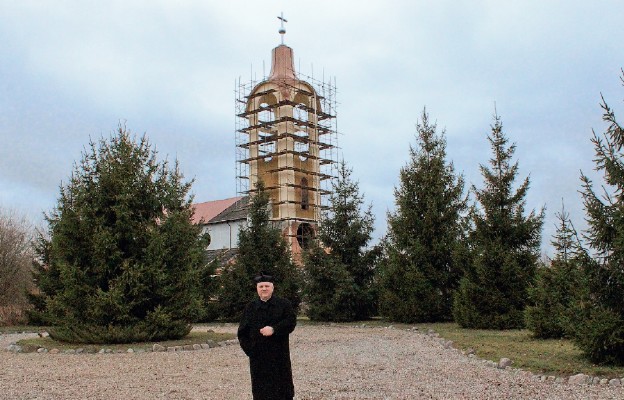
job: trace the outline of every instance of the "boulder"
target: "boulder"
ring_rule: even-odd
[[[586,384],[590,382],[592,378],[584,374],[580,373],[569,377],[568,382],[570,384]]]
[[[152,347],[152,351],[155,352],[163,352],[167,350],[167,348],[157,343],[155,343]]]

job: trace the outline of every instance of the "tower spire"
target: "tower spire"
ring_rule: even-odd
[[[283,12],[281,12],[281,15],[277,17],[281,22],[281,27],[280,25],[279,33],[281,36],[281,44],[284,45],[284,35],[286,32],[284,25],[285,22],[289,22],[283,17]]]

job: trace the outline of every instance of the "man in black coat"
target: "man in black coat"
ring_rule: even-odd
[[[241,348],[249,358],[253,400],[292,400],[294,396],[294,388],[289,348],[289,334],[294,331],[296,324],[296,316],[289,301],[285,299],[273,296],[274,285],[272,276],[264,274],[259,274],[254,279],[259,298],[249,303],[245,310],[238,329],[238,337]]]

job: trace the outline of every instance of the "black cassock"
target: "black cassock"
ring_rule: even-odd
[[[241,348],[249,358],[252,386],[253,400],[269,400],[294,399],[294,388],[289,348],[289,334],[296,328],[296,317],[291,304],[288,300],[273,296],[266,302],[256,299],[247,305],[238,329],[238,337]],[[261,335],[259,331],[266,326],[271,326],[274,330],[273,335],[266,337]]]

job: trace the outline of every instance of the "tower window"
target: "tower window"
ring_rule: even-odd
[[[306,249],[309,247],[310,243],[314,237],[314,230],[310,224],[303,222],[305,223],[300,223],[297,229],[297,235],[296,237],[299,245],[302,249]]]
[[[300,160],[304,161],[308,158],[310,149],[309,142],[309,137],[306,131],[298,131],[294,134],[296,135],[295,142],[295,150],[299,155]]]
[[[259,109],[262,111],[259,111],[258,116],[258,122],[261,123],[265,122],[270,122],[274,120],[274,112],[270,107],[268,103],[261,103]]]
[[[269,132],[264,132],[260,131],[259,134],[259,139],[260,141],[258,150],[260,155],[266,162],[270,161],[273,157],[275,152],[275,137]]]
[[[309,208],[309,195],[308,182],[306,178],[302,178],[300,183],[301,185],[301,209],[306,210]]]
[[[303,122],[307,122],[308,120],[308,111],[306,110],[306,106],[302,103],[296,105],[293,111],[293,117],[298,120]]]

